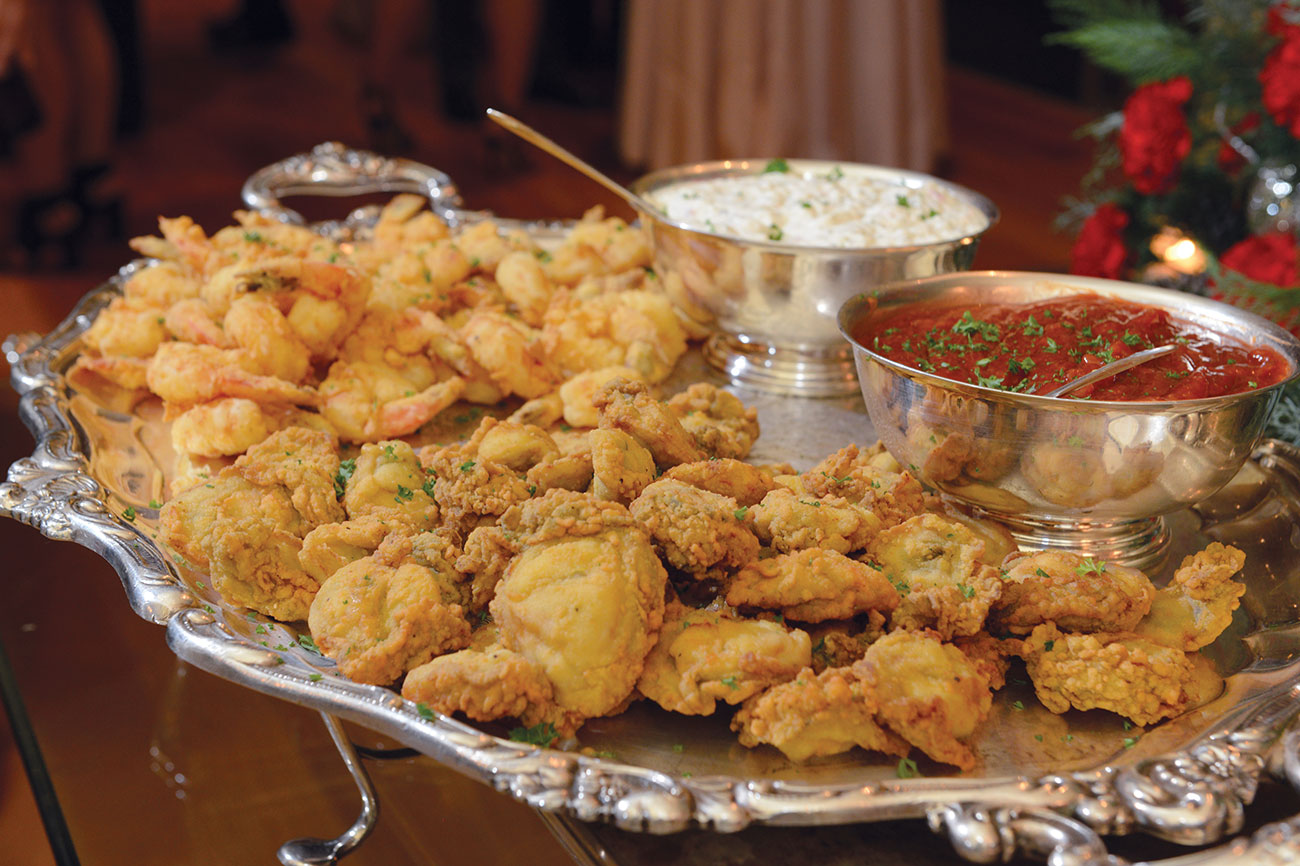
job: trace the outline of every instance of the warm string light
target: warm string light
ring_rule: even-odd
[[[1160,261],[1173,270],[1186,275],[1194,275],[1204,272],[1206,267],[1206,257],[1199,245],[1176,228],[1165,227],[1152,240],[1150,246],[1151,251]]]

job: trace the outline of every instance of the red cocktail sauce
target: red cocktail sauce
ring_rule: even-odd
[[[1261,346],[1252,347],[1174,318],[1160,308],[1089,294],[1081,294],[1028,304],[940,305],[918,303],[892,309],[859,327],[853,336],[860,344],[889,359],[944,378],[1018,393],[1041,394],[1112,361],[1152,347],[1174,343],[1176,351],[1069,394],[1069,398],[1116,401],[1167,401],[1219,396],[1265,387],[1284,380],[1291,372],[1289,363],[1275,350]]]

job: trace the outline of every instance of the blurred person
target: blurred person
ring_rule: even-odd
[[[18,76],[25,84],[36,118],[8,142],[7,154],[0,154],[0,196],[17,204],[4,211],[15,214],[14,225],[4,227],[6,236],[14,237],[25,252],[28,263],[41,263],[48,248],[55,248],[64,267],[75,264],[86,235],[101,222],[111,234],[120,235],[122,228],[121,199],[109,191],[109,168],[117,115],[118,81],[115,55],[101,11],[95,0],[0,0],[0,20],[6,24],[0,43],[0,77]]]
[[[702,160],[767,156],[783,156],[863,162],[930,171],[948,144],[941,7],[938,0],[628,0],[624,72],[619,108],[618,144],[621,158],[630,166],[652,169]]]

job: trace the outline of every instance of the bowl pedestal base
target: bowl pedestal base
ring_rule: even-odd
[[[747,336],[717,332],[708,339],[703,348],[703,354],[708,363],[737,384],[769,392],[801,397],[832,398],[857,396],[859,389],[852,349],[847,343],[829,347],[791,347],[756,341]]]
[[[966,505],[951,497],[945,497],[950,503],[971,516],[994,521],[1008,529],[1017,545],[1023,550],[1056,550],[1072,552],[1100,561],[1107,561],[1139,569],[1148,574],[1157,573],[1168,559],[1172,536],[1164,516],[1159,516],[1130,520],[1117,520],[1102,522],[1086,522],[1037,520],[992,513]]]

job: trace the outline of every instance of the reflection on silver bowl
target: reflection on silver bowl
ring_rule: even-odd
[[[967,272],[892,284],[849,300],[839,313],[840,329],[853,346],[863,397],[874,428],[894,456],[923,480],[966,507],[1005,522],[1020,542],[1077,550],[1143,567],[1157,561],[1168,539],[1160,516],[1203,500],[1229,482],[1250,455],[1284,386],[1300,375],[1300,341],[1281,327],[1239,309],[1182,293],[1135,284],[1062,275],[1012,272]],[[852,339],[874,317],[900,305],[923,301],[978,304],[1036,301],[1086,291],[1163,308],[1180,319],[1249,344],[1271,347],[1289,361],[1292,373],[1283,381],[1268,387],[1227,396],[1170,402],[1105,402],[1018,394],[947,380],[883,358]]]
[[[873,248],[819,248],[768,241],[752,241],[688,228],[667,220],[660,212],[641,211],[642,223],[651,235],[658,267],[681,275],[668,286],[678,306],[699,323],[717,329],[704,350],[710,363],[739,382],[771,391],[806,396],[840,396],[857,392],[851,351],[840,336],[835,317],[842,304],[855,294],[884,283],[962,270],[970,268],[980,236],[999,219],[996,206],[979,194],[920,173],[880,167],[809,160],[787,160],[790,171],[830,172],[839,169],[847,179],[857,177],[896,184],[903,190],[936,185],[977,206],[987,218],[987,224],[978,231],[959,238],[910,246]],[[638,179],[631,188],[641,196],[675,183],[762,173],[769,160],[751,159],[691,164],[658,171]]]

